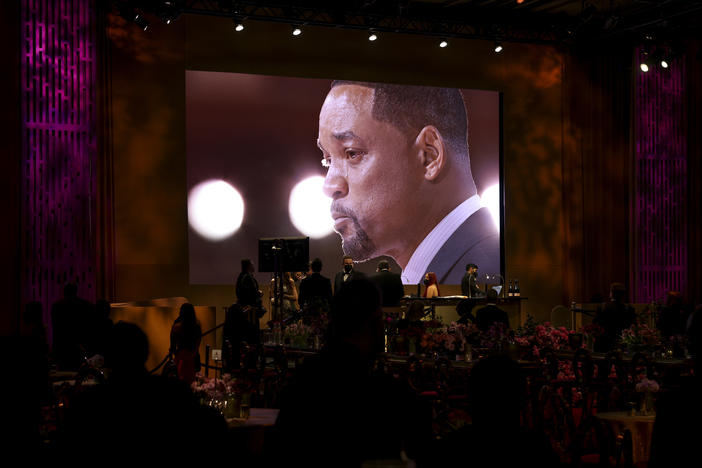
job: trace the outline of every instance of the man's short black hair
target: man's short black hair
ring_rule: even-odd
[[[241,271],[243,272],[247,272],[248,270],[250,265],[252,265],[252,263],[250,259],[242,259],[241,262]]]
[[[378,271],[379,270],[388,270],[390,267],[389,262],[386,260],[380,260],[377,266]]]
[[[316,273],[320,273],[322,269],[322,263],[321,259],[317,258],[313,259],[310,265],[311,270]]]
[[[372,115],[376,120],[390,123],[404,132],[409,131],[416,133],[429,124],[436,127],[454,155],[462,156],[468,163],[467,130],[467,119],[465,105],[460,90],[453,88],[447,88],[340,80],[336,80],[332,83],[331,88],[343,85],[354,85],[374,89],[374,99],[372,111]]]
[[[353,260],[353,257],[349,255],[344,255],[342,259],[342,263],[343,262],[347,259],[349,259]]]
[[[478,269],[478,266],[476,264],[472,263],[468,263],[466,266],[466,271],[472,268]]]

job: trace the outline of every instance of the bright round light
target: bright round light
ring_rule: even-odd
[[[660,64],[662,68],[666,68],[667,69],[669,65],[667,61],[665,60],[661,60]]]
[[[495,184],[485,189],[481,195],[481,205],[487,208],[491,215],[496,227],[499,231],[500,223],[500,199],[499,192],[500,188],[499,184]]]
[[[295,186],[291,192],[289,200],[289,213],[290,219],[293,224],[301,233],[312,238],[321,238],[326,236],[333,232],[333,220],[330,214],[330,208],[332,200],[323,193],[324,176],[313,176],[301,181]]]
[[[292,32],[292,35],[295,36],[299,36],[302,32],[303,31],[299,28],[294,28]]]
[[[649,68],[647,64],[645,63],[641,63],[640,68],[643,72],[648,72],[649,70]]]
[[[448,46],[448,42],[444,40],[440,42],[439,47],[444,48]]]
[[[369,35],[368,39],[369,41],[373,41],[377,40],[378,36],[375,34],[373,33]]]
[[[244,201],[238,191],[224,180],[209,180],[196,185],[190,192],[188,198],[188,218],[190,226],[199,234],[208,239],[216,241],[224,239],[230,236],[238,230],[242,223],[244,214]]]
[[[243,24],[240,23],[236,25],[235,30],[235,31],[239,32],[244,30],[244,28]]]
[[[503,49],[504,48],[500,45],[497,45],[494,50],[496,53],[500,53]]]

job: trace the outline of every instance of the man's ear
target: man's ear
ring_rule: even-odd
[[[416,139],[416,143],[424,170],[424,179],[431,181],[436,180],[439,176],[447,162],[447,158],[446,149],[444,145],[443,138],[436,127],[430,125],[424,127],[419,133]]]

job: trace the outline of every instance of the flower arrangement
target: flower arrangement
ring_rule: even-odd
[[[529,348],[535,357],[540,357],[541,351],[547,348],[556,351],[564,348],[568,346],[570,341],[570,337],[574,332],[563,327],[553,327],[548,321],[541,324],[532,323],[527,323],[527,326],[518,329],[515,339],[516,343],[521,346]]]
[[[231,374],[224,374],[221,379],[205,377],[200,373],[198,373],[195,380],[190,386],[196,396],[199,397],[201,404],[213,407],[224,414],[228,418],[235,418],[240,416],[240,407],[242,400],[250,400],[250,395],[253,384],[245,379],[239,379],[233,378]]]
[[[504,323],[496,322],[486,331],[480,334],[480,346],[492,351],[498,351],[504,349],[512,340]]]
[[[646,351],[651,352],[661,346],[661,339],[660,332],[656,329],[641,321],[639,321],[627,329],[623,330],[620,337],[622,345],[632,352],[640,351]]]
[[[314,336],[314,330],[312,326],[299,322],[301,323],[292,323],[285,328],[283,333],[285,342],[290,344],[290,346],[301,348],[307,348],[309,345],[309,338]]]
[[[659,384],[655,381],[647,378],[643,378],[642,380],[637,383],[635,387],[637,392],[650,392],[654,393],[658,392],[660,388]]]

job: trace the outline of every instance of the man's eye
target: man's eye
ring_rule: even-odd
[[[348,159],[356,159],[363,156],[364,154],[364,152],[356,150],[347,150],[346,153],[346,157],[347,155]]]

